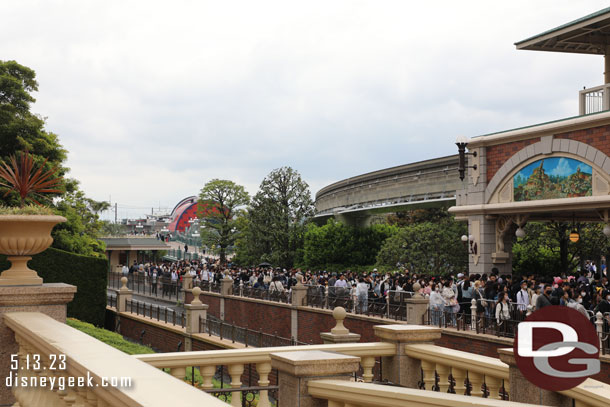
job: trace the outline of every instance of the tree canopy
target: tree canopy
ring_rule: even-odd
[[[252,200],[244,226],[245,237],[239,241],[237,258],[249,262],[267,261],[279,266],[288,268],[301,261],[303,256],[303,245],[306,221],[313,215],[314,209],[310,191],[307,183],[303,181],[299,173],[290,167],[282,167],[273,171],[266,176]]]
[[[249,195],[243,186],[237,184],[229,180],[214,179],[205,184],[200,193],[198,207],[198,216],[202,221],[202,228],[201,235],[203,243],[210,247],[214,246],[218,248],[219,255],[222,263],[226,262],[226,248],[233,245],[239,234],[237,219],[243,215],[243,209],[250,201]]]
[[[65,217],[69,220],[53,229],[52,235],[54,239],[53,247],[85,255],[104,256],[104,245],[97,239],[101,225],[98,214],[105,204],[86,197],[78,187],[78,181],[63,176],[69,171],[65,164],[67,152],[60,143],[57,135],[44,129],[45,122],[42,117],[31,112],[31,104],[36,101],[32,93],[38,90],[35,71],[14,61],[0,61],[0,162],[7,163],[12,155],[17,155],[28,150],[37,166],[44,165],[44,170],[48,171],[55,166],[59,168],[52,176],[62,178],[56,192],[46,195],[53,200],[49,205],[56,213]],[[3,192],[0,196],[0,205],[13,206],[19,205],[19,197],[12,193],[5,197]]]

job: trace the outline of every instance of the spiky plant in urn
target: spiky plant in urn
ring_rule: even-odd
[[[0,254],[4,254],[11,263],[11,267],[0,274],[0,286],[35,285],[42,285],[43,281],[36,271],[30,269],[27,264],[31,256],[42,252],[48,248],[52,243],[51,231],[56,224],[67,221],[65,217],[55,215],[51,209],[43,204],[46,199],[45,194],[62,192],[58,188],[61,184],[61,177],[57,176],[58,166],[45,171],[46,160],[40,165],[36,165],[32,155],[27,151],[20,154],[18,158],[14,155],[9,158],[8,162],[0,163],[0,190],[4,190],[4,197],[14,195],[19,204],[11,207],[0,206]]]

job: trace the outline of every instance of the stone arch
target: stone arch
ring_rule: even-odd
[[[594,170],[593,179],[593,195],[605,195],[610,194],[610,158],[606,154],[590,145],[575,140],[565,139],[556,139],[551,136],[545,136],[538,142],[525,147],[516,153],[499,168],[488,184],[485,190],[485,203],[508,202],[503,197],[507,196],[509,192],[512,198],[512,177],[520,168],[545,156],[551,157],[560,155],[578,159],[592,166]]]

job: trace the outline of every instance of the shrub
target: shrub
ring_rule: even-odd
[[[150,347],[131,342],[123,338],[120,334],[101,328],[95,327],[94,325],[72,318],[67,318],[66,324],[85,333],[109,345],[130,355],[139,354],[146,354],[155,353],[155,351]]]
[[[105,317],[108,263],[107,259],[90,257],[74,254],[53,248],[49,248],[43,252],[34,256],[28,264],[32,269],[36,270],[45,283],[56,283],[60,282],[77,286],[77,291],[72,302],[68,303],[67,310],[68,316],[92,323],[97,326],[103,326]],[[11,266],[4,255],[0,255],[0,270],[6,270]]]

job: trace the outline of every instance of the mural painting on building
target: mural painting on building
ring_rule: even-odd
[[[590,196],[592,192],[592,167],[578,160],[566,157],[552,157],[535,161],[521,169],[514,177],[514,201],[523,201]]]

